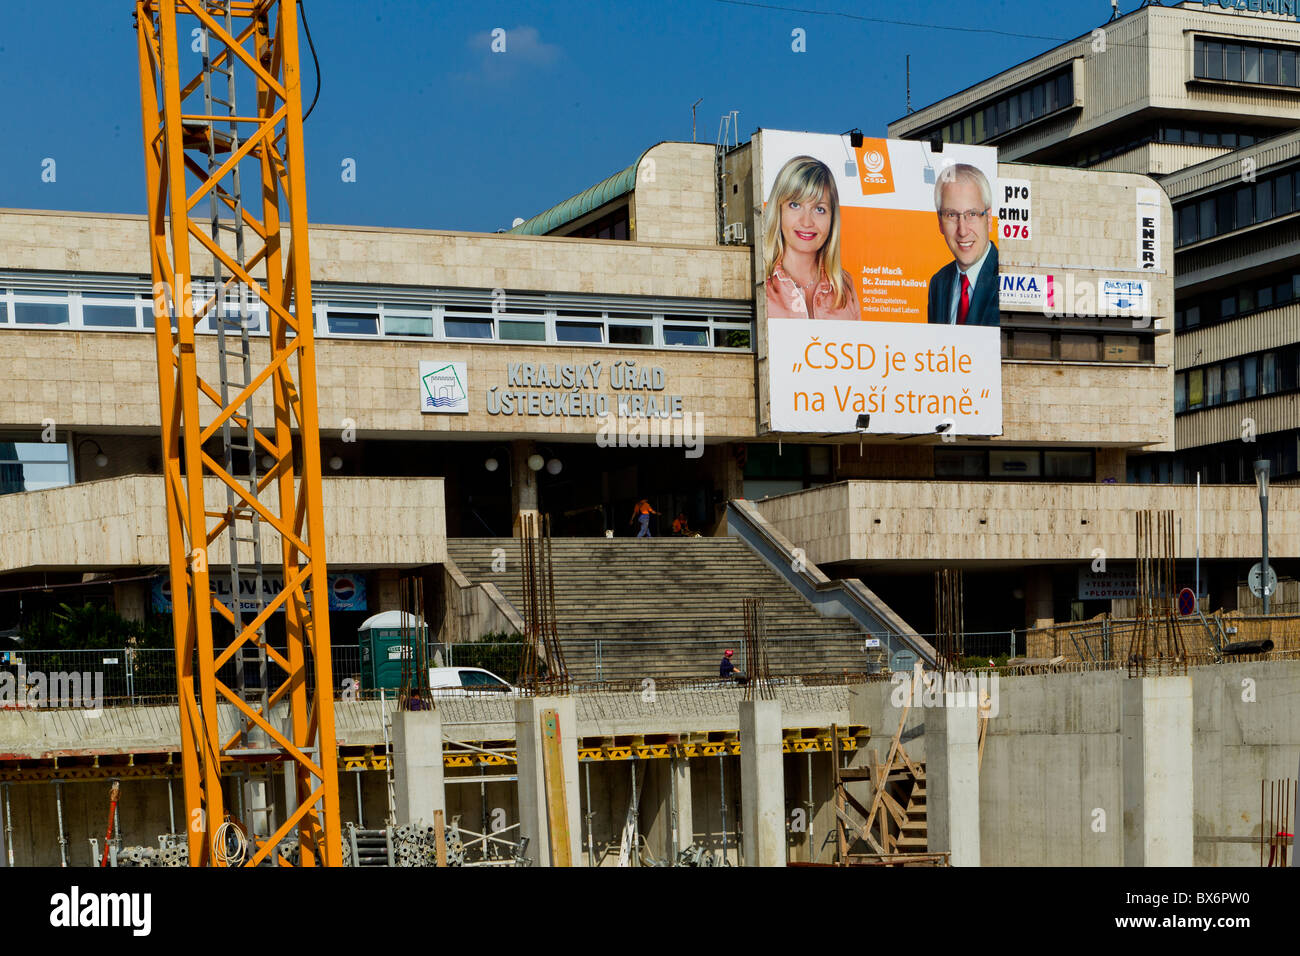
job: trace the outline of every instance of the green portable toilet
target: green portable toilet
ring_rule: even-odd
[[[382,688],[400,690],[402,682],[403,660],[403,626],[408,633],[415,627],[415,638],[409,652],[415,656],[411,670],[412,680],[419,672],[419,668],[427,669],[427,626],[413,614],[399,611],[384,611],[369,618],[359,627],[358,635],[361,657],[361,690],[372,691]]]

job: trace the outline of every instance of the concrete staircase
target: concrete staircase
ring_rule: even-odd
[[[734,648],[739,669],[750,670],[744,659],[743,602],[746,597],[761,597],[772,673],[777,676],[859,673],[867,671],[863,641],[866,636],[851,619],[823,617],[743,542],[734,537],[637,539],[555,538],[552,544],[558,634],[573,678],[582,681],[715,677],[724,648]],[[521,614],[524,609],[519,540],[513,538],[449,539],[448,557],[473,584],[493,582]],[[497,549],[505,549],[506,571],[493,572]]]

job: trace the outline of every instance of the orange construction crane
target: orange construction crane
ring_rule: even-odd
[[[306,198],[297,9],[294,0],[135,0],[138,41],[169,554],[189,856],[191,865],[224,865],[226,854],[214,852],[213,836],[229,815],[221,780],[254,762],[278,761],[293,770],[284,819],[250,844],[245,866],[281,860],[275,848],[296,831],[301,865],[342,865],[339,811]],[[284,652],[267,640],[267,621],[283,612]],[[227,737],[219,730],[219,707],[233,713],[239,728]],[[252,209],[242,202],[240,172],[255,178]],[[230,607],[211,590],[217,577],[230,580]],[[239,598],[251,579],[253,595],[247,604]],[[263,579],[262,550],[271,551]]]

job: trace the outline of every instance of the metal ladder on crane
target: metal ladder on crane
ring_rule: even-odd
[[[227,271],[219,257],[214,255],[212,269],[213,288],[209,324],[216,331],[220,396],[223,406],[247,387],[253,375],[250,329],[254,319],[248,286]],[[229,575],[232,613],[237,630],[261,613],[264,603],[260,517],[251,507],[239,501],[233,489],[226,487],[226,516],[229,521]],[[203,65],[202,84],[206,118],[205,135],[209,176],[216,172],[224,160],[218,156],[235,153],[241,146],[237,107],[237,94],[233,56],[212,57],[206,29],[201,35]],[[259,478],[253,401],[251,392],[241,408],[242,422],[226,419],[221,426],[222,468],[257,496]],[[270,715],[265,624],[258,627],[256,639],[245,642],[234,654],[235,690],[252,709]],[[209,193],[210,235],[215,245],[221,246],[223,233],[233,236],[236,263],[247,265],[240,172],[238,164],[231,170],[230,189],[216,188]],[[247,832],[269,833],[273,817],[272,788],[245,775],[243,809]],[[267,735],[241,713],[239,749],[256,752],[269,746]],[[221,19],[228,34],[234,34],[230,3],[207,2],[208,15]],[[251,584],[251,609],[244,611],[243,584]],[[230,223],[220,219],[223,205],[234,214]],[[241,561],[241,549],[249,559]]]

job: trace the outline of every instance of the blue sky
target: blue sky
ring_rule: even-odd
[[[315,222],[489,232],[536,213],[632,163],[643,149],[661,140],[691,138],[691,104],[699,97],[698,139],[713,143],[721,114],[738,109],[742,142],[758,126],[840,132],[856,126],[875,136],[905,111],[904,55],[912,54],[912,105],[920,107],[1101,24],[1109,15],[1108,0],[997,0],[925,3],[794,0],[787,4],[715,0],[673,0],[645,3],[531,2],[433,3],[428,0],[305,0],[324,80],[319,104],[306,125],[309,217]],[[0,80],[6,120],[0,139],[0,207],[143,213],[144,191],[135,37],[130,0],[5,1],[0,44]],[[814,10],[917,23],[921,26],[819,15]],[[505,29],[506,52],[491,53],[491,30]],[[343,182],[340,166],[346,157],[356,162],[356,182]],[[792,51],[792,30],[806,31],[806,53]],[[55,182],[42,182],[42,162],[55,159]],[[303,49],[308,101],[314,87],[310,58]],[[1120,0],[1127,12],[1138,0]]]

